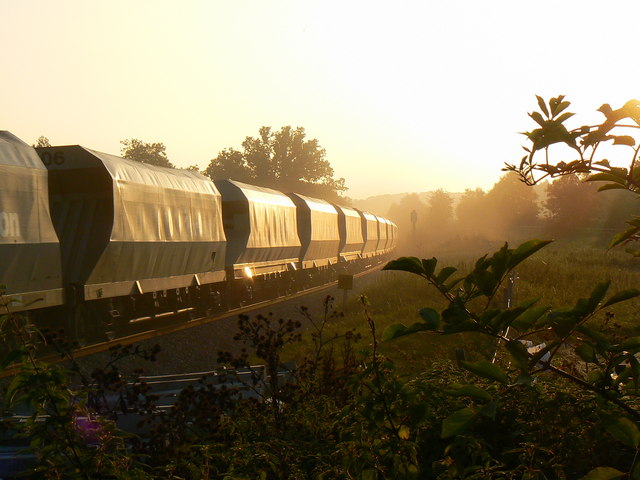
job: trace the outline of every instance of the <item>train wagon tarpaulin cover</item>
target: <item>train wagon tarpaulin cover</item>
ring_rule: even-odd
[[[347,261],[359,258],[361,256],[364,245],[364,241],[362,225],[362,218],[356,209],[337,205],[334,204],[339,214],[339,225],[341,242],[339,250],[341,258]]]
[[[225,179],[214,181],[222,195],[224,225],[229,245],[227,252],[227,268],[233,268],[235,277],[248,276],[288,270],[298,261],[301,245],[297,232],[296,206],[290,198],[281,192]],[[251,263],[250,272],[244,267]]]
[[[390,244],[389,248],[392,250],[396,248],[397,247],[398,239],[398,228],[396,224],[392,221],[391,220],[387,220],[389,224],[390,228],[389,233],[390,231]]]
[[[391,242],[391,234],[389,230],[390,229],[390,225],[388,220],[382,217],[376,215],[378,222],[378,232],[379,242],[377,248],[378,251],[386,252],[390,248]]]
[[[379,236],[378,227],[378,221],[376,216],[367,212],[360,212],[362,221],[362,228],[363,236],[365,241],[362,253],[364,257],[374,256],[378,247]]]
[[[10,304],[13,311],[59,305],[63,302],[62,278],[59,241],[50,219],[48,193],[47,172],[35,149],[7,131],[0,131],[0,284],[6,285],[6,294],[15,300]]]
[[[51,178],[56,180],[54,221],[62,236],[63,253],[71,282],[85,285],[84,293],[85,299],[109,297],[191,286],[195,284],[216,282],[224,280],[224,262],[226,243],[223,227],[220,194],[210,180],[195,172],[153,166],[76,146],[39,149],[40,156],[55,150],[60,162],[49,165]],[[83,271],[73,270],[73,264],[90,265]],[[81,249],[86,261],[77,262]]]
[[[303,269],[315,266],[325,266],[331,263],[337,263],[340,243],[339,218],[336,208],[328,202],[294,193],[287,194],[297,207],[298,232],[302,245],[300,257]]]

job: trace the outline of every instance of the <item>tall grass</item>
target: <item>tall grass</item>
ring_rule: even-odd
[[[538,298],[540,303],[557,309],[574,305],[578,298],[588,297],[595,285],[606,280],[611,280],[610,294],[620,290],[640,287],[640,261],[620,250],[609,251],[577,242],[558,242],[550,245],[521,264],[516,271],[516,286],[513,299],[515,304],[530,298]],[[447,304],[434,288],[417,276],[402,272],[381,271],[364,289],[365,306],[355,299],[348,302],[345,315],[331,321],[324,335],[338,334],[353,328],[364,337],[359,344],[361,349],[368,349],[372,342],[366,319],[366,314],[375,320],[378,336],[389,325],[396,323],[411,324],[419,320],[418,310],[426,306],[440,310]],[[435,361],[445,358],[455,359],[457,349],[463,349],[469,359],[489,358],[497,346],[493,341],[477,334],[461,334],[446,336],[424,332],[381,344],[381,352],[395,360],[400,371],[410,374],[425,370]],[[439,267],[454,266],[463,274],[470,270],[478,256],[491,253],[501,245],[496,244],[484,251],[466,245],[458,256],[452,249],[421,255],[426,257],[437,256]],[[613,321],[621,336],[640,335],[640,301],[631,301],[612,306]],[[299,356],[306,346],[302,345],[288,352],[291,357]],[[306,341],[311,341],[307,334]]]

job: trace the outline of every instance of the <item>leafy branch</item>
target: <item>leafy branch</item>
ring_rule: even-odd
[[[512,250],[506,244],[492,255],[479,258],[469,274],[454,278],[455,268],[446,266],[438,271],[436,258],[421,260],[415,257],[402,257],[387,264],[383,269],[408,272],[420,276],[439,291],[449,304],[440,312],[428,307],[419,310],[421,320],[409,326],[400,323],[388,326],[381,338],[388,341],[402,336],[428,331],[443,335],[465,332],[473,332],[491,337],[504,344],[507,361],[503,363],[488,361],[461,361],[463,368],[500,386],[504,391],[522,385],[532,385],[536,376],[547,373],[560,377],[597,396],[606,411],[612,409],[606,404],[616,407],[634,421],[627,421],[625,416],[609,414],[604,425],[609,432],[624,428],[626,438],[640,439],[640,431],[634,422],[640,421],[640,410],[636,409],[640,386],[640,363],[636,357],[640,352],[640,336],[618,342],[590,324],[593,319],[602,315],[609,316],[609,307],[640,296],[640,290],[632,289],[621,291],[607,297],[610,281],[600,282],[587,298],[578,299],[573,308],[555,309],[538,303],[538,299],[528,299],[513,307],[497,308],[495,300],[505,281],[517,266],[550,242],[538,240],[531,240]],[[442,438],[451,438],[463,433],[481,417],[494,418],[499,396],[477,386],[452,384],[450,391],[453,395],[472,398],[476,405],[462,408],[445,419],[442,428]],[[579,358],[595,371],[590,373],[560,366],[559,358]],[[626,443],[637,450],[639,443],[635,441]]]
[[[522,147],[527,154],[523,156],[519,164],[506,164],[503,170],[516,172],[527,185],[535,185],[544,179],[573,174],[583,174],[587,181],[604,182],[599,191],[618,189],[626,190],[640,195],[640,174],[637,163],[640,152],[640,143],[637,138],[640,130],[640,100],[630,100],[618,109],[614,109],[608,104],[604,104],[597,110],[606,117],[600,125],[585,125],[571,129],[565,123],[576,114],[564,110],[570,107],[570,102],[561,95],[550,99],[547,104],[542,97],[536,95],[539,109],[528,114],[539,127],[527,132],[523,132],[530,144]],[[599,156],[599,148],[606,144],[625,148],[632,153],[627,167],[614,166],[606,156]],[[627,222],[631,227],[611,239],[610,248],[634,240],[640,239],[640,217],[634,217]],[[550,160],[550,148],[554,145],[563,145],[570,148],[571,157],[555,161]],[[544,151],[544,160],[539,160],[537,154]]]

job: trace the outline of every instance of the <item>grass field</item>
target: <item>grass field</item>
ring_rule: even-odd
[[[541,303],[557,308],[573,306],[578,298],[587,297],[596,284],[605,280],[611,280],[609,295],[617,291],[632,288],[640,288],[640,260],[622,251],[585,246],[578,242],[556,242],[548,246],[518,266],[514,299],[515,303],[531,298],[539,298]],[[325,336],[354,329],[364,337],[356,346],[360,349],[369,349],[372,343],[366,315],[374,319],[378,338],[386,326],[395,323],[410,324],[419,320],[418,309],[428,306],[439,310],[445,306],[443,299],[425,280],[406,272],[385,272],[378,273],[376,279],[365,289],[366,307],[353,299],[344,317],[333,319],[328,326]],[[446,336],[429,333],[423,333],[381,343],[381,352],[394,360],[401,372],[408,374],[423,372],[433,361],[444,358],[455,359],[455,349],[463,348],[469,359],[489,358],[496,347],[493,342],[477,334],[461,334]],[[424,257],[437,256],[439,268],[450,265],[462,272],[468,271],[479,256],[492,252],[491,247],[499,248],[500,244],[488,246],[484,243],[485,250],[468,245],[460,249],[461,255],[450,249],[442,252],[423,252]],[[616,305],[610,309],[614,315],[610,328],[616,328],[621,336],[640,335],[640,323],[638,317],[640,301],[636,300]],[[306,347],[304,343],[287,350],[287,356],[296,358]],[[306,343],[311,340],[308,333],[304,338]],[[594,322],[603,320],[596,318]]]

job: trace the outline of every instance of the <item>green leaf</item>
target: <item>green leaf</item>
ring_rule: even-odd
[[[390,325],[383,331],[382,338],[383,341],[389,341],[398,338],[402,336],[413,334],[422,331],[434,330],[430,324],[423,322],[417,322],[408,327],[403,324],[394,324]]]
[[[607,141],[613,137],[607,135],[607,132],[599,129],[590,132],[583,138],[582,142],[583,146],[588,147],[596,144],[600,142]]]
[[[606,184],[598,188],[598,192],[610,190],[619,189],[627,190],[628,189],[626,186],[617,184]]]
[[[537,137],[534,142],[533,149],[535,151],[543,149],[553,144],[560,143],[565,143],[572,147],[576,147],[575,138],[571,135],[563,124],[554,120],[545,121],[545,127],[533,131]]]
[[[596,353],[594,346],[588,343],[584,343],[575,348],[576,354],[584,361],[588,363],[598,363]]]
[[[403,324],[397,323],[399,324],[394,324],[390,325],[384,329],[382,336],[382,341],[389,341],[404,335],[406,334],[407,327]]]
[[[577,326],[581,318],[577,313],[572,310],[568,310],[566,311],[553,311],[548,314],[547,319],[554,333],[560,337],[565,337],[570,334],[573,329]]]
[[[620,351],[628,351],[635,350],[640,348],[640,336],[634,336],[636,337],[631,337],[626,340],[623,343],[620,347]]]
[[[26,348],[18,348],[8,353],[6,357],[0,362],[0,369],[4,369],[9,366],[20,361],[27,356],[27,352]]]
[[[423,267],[427,276],[431,278],[434,274],[437,263],[437,259],[434,257],[430,258],[432,259],[423,259],[422,262]]]
[[[376,470],[374,469],[364,469],[362,472],[361,476],[362,480],[377,480],[378,476]],[[277,471],[276,467],[275,469],[274,467],[274,471]]]
[[[506,272],[508,267],[508,264],[512,254],[512,250],[509,249],[507,243],[505,243],[502,248],[495,252],[493,256],[490,259],[490,265],[491,271],[497,279],[501,279]]]
[[[457,397],[464,396],[474,398],[478,400],[490,401],[492,397],[488,392],[474,385],[470,384],[465,384],[463,385],[455,383],[450,385],[447,393]]]
[[[532,239],[519,245],[512,253],[508,262],[507,267],[510,269],[512,269],[527,258],[546,246],[553,241],[547,240]]]
[[[559,96],[551,99],[549,102],[552,117],[554,117],[570,106],[570,102],[566,101],[563,101],[564,95]]]
[[[422,263],[418,258],[414,257],[401,257],[387,263],[383,268],[383,270],[390,270],[403,271],[420,275],[425,275],[425,270]]]
[[[487,255],[484,255],[477,260],[474,266],[474,270],[484,269],[488,268],[490,262],[491,261],[487,260]]]
[[[607,172],[600,172],[589,176],[586,181],[605,181],[617,183],[621,185],[626,186],[627,181],[626,180],[626,174],[625,176]]]
[[[541,96],[537,95],[536,94],[537,101],[539,106],[542,111],[547,117],[549,116],[549,112],[546,105],[544,100]]]
[[[623,416],[605,415],[602,420],[605,428],[616,440],[633,449],[637,449],[640,442],[640,431],[634,422]]]
[[[605,307],[634,298],[640,295],[640,289],[627,289],[629,290],[624,290],[616,293],[609,298],[602,306]]]
[[[511,309],[501,310],[499,314],[490,322],[490,325],[493,329],[493,333],[496,333],[502,331],[511,326],[512,322],[527,308],[524,306],[518,306]]]
[[[530,308],[521,314],[512,322],[511,326],[516,329],[520,332],[526,331],[533,327],[538,319],[548,311],[549,311],[550,307],[546,306],[539,306]]]
[[[609,244],[609,248],[612,248],[617,245],[629,239],[640,232],[640,228],[636,227],[631,228],[626,230],[614,236]]]
[[[458,270],[454,267],[444,267],[439,273],[436,278],[436,282],[441,285],[445,283],[445,282],[453,273],[457,271]]]
[[[460,298],[456,297],[442,313],[442,319],[445,324],[443,330],[444,334],[450,334],[471,331],[478,331],[480,327],[475,320],[465,308],[465,303]]]
[[[576,330],[580,333],[587,336],[596,342],[600,348],[605,349],[609,349],[610,345],[609,339],[604,335],[596,330],[590,328],[584,325],[579,325]]]
[[[558,122],[562,123],[576,114],[573,113],[567,112],[565,112],[556,119]]]
[[[616,145],[625,145],[633,147],[635,144],[635,138],[630,136],[624,135],[620,136],[614,136],[614,140],[613,144]]]
[[[498,285],[498,279],[493,273],[486,270],[482,270],[475,273],[475,277],[476,283],[479,289],[483,295],[487,296],[491,296]]]
[[[554,116],[559,114],[563,111],[570,106],[570,102],[566,101],[563,101],[559,103],[559,104],[554,110],[553,114]]]
[[[477,323],[468,318],[454,324],[450,324],[446,325],[443,329],[443,334],[452,334],[466,332],[476,332],[481,330]]]
[[[491,310],[486,310],[482,312],[479,318],[479,321],[480,325],[485,326],[489,325],[492,320],[502,312],[502,310],[500,309],[489,309]]]
[[[539,112],[532,112],[528,114],[532,119],[542,127],[544,127],[546,122],[545,120]]]
[[[498,366],[489,362],[483,361],[474,362],[462,361],[461,365],[466,369],[477,375],[490,380],[497,381],[504,384],[508,384],[509,382],[507,374]]]
[[[626,474],[614,468],[608,467],[597,467],[589,472],[586,476],[582,477],[582,480],[611,480],[625,476]]]
[[[470,408],[464,408],[455,412],[444,420],[442,427],[441,436],[443,438],[449,438],[457,435],[465,431],[469,426],[474,421],[478,414],[477,412]]]
[[[607,292],[611,282],[610,280],[598,283],[592,292],[589,298],[587,303],[588,313],[593,313],[603,299]]]
[[[449,305],[446,309],[442,311],[442,320],[446,323],[450,325],[455,325],[465,321],[469,320],[469,314],[466,309],[464,303],[457,296]]]
[[[514,365],[518,368],[522,370],[528,369],[529,354],[526,348],[523,343],[517,340],[509,340],[505,345],[512,357]]]
[[[465,279],[463,278],[457,278],[459,279],[455,279],[448,283],[444,285],[442,285],[442,291],[447,292],[449,292],[461,282]]]
[[[498,406],[496,401],[491,401],[482,407],[478,413],[481,415],[491,419],[495,421],[497,412],[497,406]]]
[[[427,308],[422,308],[419,312],[419,314],[431,331],[432,330],[437,330],[440,325],[440,317],[439,313],[435,310],[431,308],[425,307]]]

